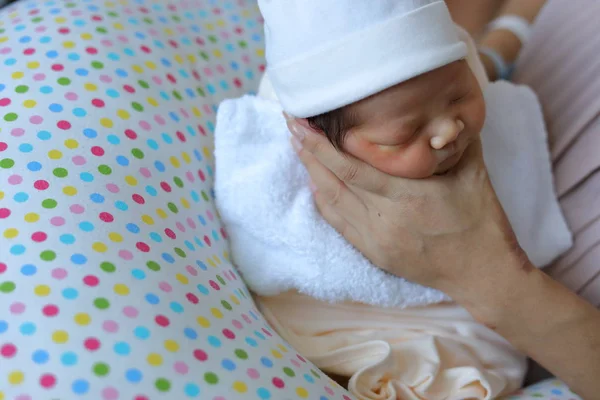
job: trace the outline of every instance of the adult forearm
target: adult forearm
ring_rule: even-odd
[[[470,311],[477,320],[495,330],[520,350],[536,361],[562,380],[584,399],[598,398],[600,391],[600,323],[600,311],[574,294],[539,270],[533,268],[529,262],[522,257],[510,255],[503,257],[498,257],[497,272],[488,277],[481,277],[471,285],[469,290],[454,294],[453,297]]]

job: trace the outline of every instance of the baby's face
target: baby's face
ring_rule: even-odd
[[[458,61],[395,86],[373,96],[351,105],[349,109],[357,123],[347,134],[343,146],[345,151],[383,171],[392,175],[408,178],[423,178],[446,172],[457,164],[468,145],[480,134],[485,118],[485,105],[481,90],[475,77],[465,61]]]

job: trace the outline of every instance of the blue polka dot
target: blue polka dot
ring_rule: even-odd
[[[163,163],[159,161],[156,161],[154,164],[155,168],[160,172],[164,172],[165,171],[165,167]]]
[[[313,382],[314,384],[314,380],[313,377],[307,374],[304,374],[304,378],[307,382],[312,384]]]
[[[162,253],[161,258],[162,256],[163,260],[171,264],[175,262],[175,259],[170,254],[166,253]]]
[[[223,368],[229,371],[234,371],[236,368],[236,364],[232,361],[229,359],[224,359],[221,364]]]
[[[115,70],[115,72],[118,76],[123,77],[127,77],[128,75],[128,73],[124,70],[120,68],[119,68]]]
[[[273,365],[273,363],[269,358],[265,357],[261,357],[261,359],[260,360],[262,365],[268,368],[271,368]]]
[[[203,285],[202,284],[198,284],[197,287],[201,294],[202,293],[203,295],[207,295],[209,294],[209,290]]]
[[[20,255],[24,254],[26,250],[25,246],[18,244],[20,245],[13,245],[10,249],[10,253],[14,255]]]
[[[67,288],[62,291],[62,294],[65,299],[72,300],[77,298],[78,296],[78,292],[76,289],[72,288]]]
[[[75,73],[80,76],[87,76],[89,72],[85,69],[83,68],[79,68],[75,70]]]
[[[217,348],[221,347],[221,342],[217,337],[210,335],[212,336],[208,336],[208,343],[213,347]]]
[[[2,92],[5,88],[6,86],[4,84],[0,84],[0,92]]]
[[[50,111],[55,112],[62,112],[63,110],[63,109],[62,105],[55,103],[53,103],[48,107]]]
[[[95,138],[97,137],[97,133],[94,129],[88,128],[87,128],[83,130],[83,133],[86,137],[91,138]]]
[[[58,52],[54,50],[52,50],[47,52],[46,51],[46,55],[47,57],[52,59],[57,57],[58,56]]]
[[[255,347],[259,344],[254,339],[250,337],[246,337],[245,342],[252,347]]]
[[[129,165],[129,160],[125,157],[121,155],[119,156],[117,156],[116,159],[117,163],[122,166],[126,166]]]
[[[87,262],[87,258],[82,254],[73,254],[70,259],[71,259],[71,262],[77,265],[83,265]]]
[[[142,339],[146,339],[150,337],[150,332],[147,328],[140,326],[139,326],[134,329],[134,334],[137,338]]]
[[[89,383],[83,379],[79,379],[79,380],[74,381],[72,385],[72,391],[76,394],[85,394],[88,392],[89,388]]]
[[[330,399],[325,396],[322,396],[318,399],[321,400],[328,400]]]
[[[101,194],[97,193],[94,193],[90,195],[90,200],[95,203],[99,203],[100,204],[104,202],[105,198]]]
[[[153,197],[157,195],[157,190],[153,187],[149,185],[145,187],[145,189],[148,194]]]
[[[158,144],[155,140],[151,139],[148,139],[147,142],[147,144],[151,149],[156,150],[160,147],[159,146]]]
[[[85,182],[91,182],[95,179],[94,178],[92,174],[87,172],[84,172],[80,174],[80,179]]]
[[[271,395],[269,391],[265,388],[262,387],[257,390],[257,395],[258,395],[260,399],[267,400],[271,398]]]
[[[184,388],[184,390],[185,394],[189,397],[197,397],[200,393],[200,389],[196,384],[188,383]]]
[[[198,335],[197,333],[194,329],[190,328],[185,328],[184,331],[184,335],[188,338],[193,340],[197,339]]]
[[[39,349],[41,350],[36,350],[32,355],[32,361],[37,364],[45,364],[49,359],[49,355],[47,351],[43,350]]]
[[[162,133],[161,137],[165,143],[169,144],[173,143],[173,139],[166,133]]]
[[[41,42],[39,43],[45,44],[51,42],[52,38],[48,36],[44,36],[42,37],[41,37],[39,41]]]
[[[24,153],[28,153],[32,151],[33,150],[33,146],[32,145],[27,143],[22,143],[24,144],[19,145],[19,151]]]
[[[551,390],[551,392],[553,395],[562,395],[563,393],[564,392],[559,389],[555,389]]]
[[[130,369],[126,371],[125,376],[128,382],[137,383],[141,381],[143,377],[141,371],[137,369]]]
[[[51,139],[52,135],[48,131],[42,130],[37,133],[37,137],[41,140],[45,140],[44,141]]]
[[[199,222],[204,226],[208,225],[207,224],[207,223],[204,217],[200,215],[198,217]]]
[[[40,88],[40,92],[44,94],[49,94],[53,92],[53,88],[49,86],[43,86]]]
[[[115,207],[120,210],[123,211],[124,211],[128,210],[128,206],[125,202],[121,201],[116,201],[115,203]]]
[[[69,245],[74,243],[75,242],[75,238],[73,235],[69,234],[64,234],[60,236],[59,239],[63,244],[65,244]]]
[[[153,305],[159,304],[160,300],[159,297],[154,294],[153,294],[150,293],[145,296],[147,302]]]
[[[22,192],[18,192],[13,196],[13,200],[16,202],[21,203],[25,202],[29,199],[29,195],[26,193]]]
[[[61,355],[60,360],[63,365],[68,366],[72,366],[77,364],[78,360],[78,358],[76,354],[72,352],[66,352]]]
[[[80,57],[77,53],[70,53],[69,55],[68,53],[68,58],[73,61],[77,61],[81,58]]]
[[[170,308],[173,312],[178,313],[182,313],[184,310],[183,306],[180,304],[176,302],[171,302],[170,304]]]
[[[31,335],[35,334],[35,333],[37,329],[35,324],[30,322],[25,322],[20,326],[19,330],[22,335],[30,336]]]
[[[145,279],[146,275],[145,272],[139,269],[133,269],[131,273],[134,278],[138,280],[141,280]]]
[[[198,161],[202,161],[203,158],[199,151],[196,148],[194,151],[194,154],[196,158]]]
[[[162,238],[161,237],[158,233],[154,232],[151,232],[149,235],[150,238],[154,241],[159,243],[162,242]]]
[[[126,225],[126,229],[130,232],[136,234],[140,232],[140,228],[135,224],[133,223],[129,223]]]
[[[17,60],[14,58],[9,58],[5,60],[4,64],[7,66],[11,66],[15,64],[16,64]]]
[[[110,60],[115,61],[116,61],[120,60],[120,56],[117,54],[113,52],[112,52],[107,55],[107,56]],[[117,73],[120,77],[119,72],[117,72]]]
[[[6,321],[2,320],[0,320],[0,334],[1,334],[7,331],[8,327],[8,323]]]
[[[106,92],[107,95],[112,98],[118,98],[119,96],[119,92],[113,89],[108,89]]]
[[[87,112],[82,108],[74,108],[72,112],[74,116],[79,117],[83,117],[87,115]]]
[[[120,143],[120,140],[118,136],[112,134],[107,136],[107,140],[110,144],[117,145]]]
[[[119,342],[114,345],[114,352],[119,355],[127,355],[129,354],[131,350],[129,344],[125,342]]]
[[[28,162],[27,167],[28,169],[33,172],[36,172],[42,169],[42,165],[38,162],[37,161],[33,161],[29,163]]]
[[[79,223],[79,227],[82,231],[86,232],[90,232],[94,230],[94,225],[91,223],[86,221]]]
[[[30,276],[35,275],[37,271],[37,267],[33,265],[29,264],[28,264],[21,266],[21,273],[26,276]]]
[[[192,198],[194,202],[199,202],[199,198],[200,200],[198,193],[195,191],[193,189],[190,193]]]

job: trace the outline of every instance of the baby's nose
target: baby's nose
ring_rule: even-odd
[[[459,119],[446,119],[439,122],[438,126],[435,127],[434,136],[430,140],[430,144],[432,148],[437,150],[441,149],[456,139],[460,133],[464,128],[464,123]]]

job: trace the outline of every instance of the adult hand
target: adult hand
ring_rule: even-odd
[[[351,243],[376,265],[393,274],[424,285],[440,289],[451,295],[466,283],[465,277],[476,279],[491,276],[485,267],[487,258],[509,253],[523,256],[512,230],[491,186],[483,160],[479,139],[470,144],[460,163],[450,173],[421,180],[412,180],[390,176],[348,155],[342,155],[321,135],[309,127],[304,120],[288,118],[288,127],[294,135],[293,144],[312,179],[316,204],[324,218]]]

